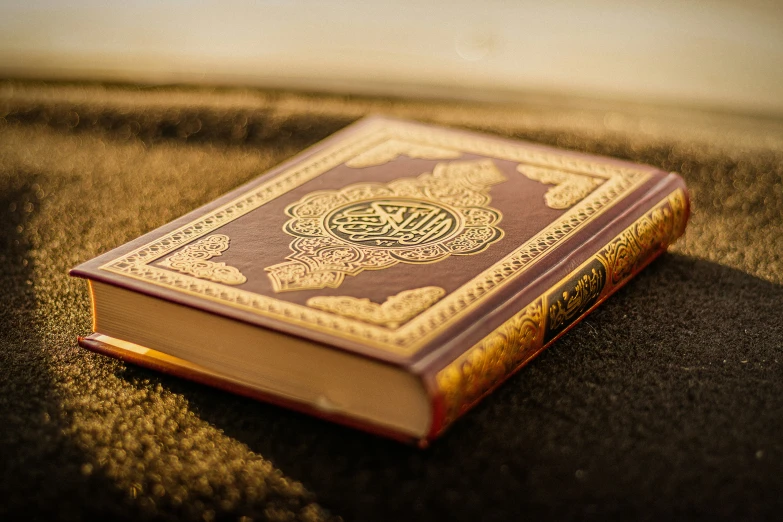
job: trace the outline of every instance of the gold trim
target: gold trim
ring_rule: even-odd
[[[437,386],[444,399],[445,413],[442,430],[481,399],[484,395],[501,382],[526,360],[543,344],[546,315],[543,310],[543,299],[539,298],[510,318],[488,336],[465,352],[462,356],[440,371],[436,376]]]
[[[230,240],[228,236],[220,234],[214,234],[190,244],[180,251],[162,261],[159,265],[182,273],[191,275],[198,278],[229,285],[236,285],[244,283],[248,280],[237,268],[229,266],[222,262],[214,262],[209,260],[214,257],[221,256],[223,252],[229,248]]]
[[[425,173],[415,178],[401,178],[386,184],[362,183],[349,185],[339,190],[318,191],[309,194],[286,208],[286,214],[292,218],[283,225],[283,231],[296,238],[290,243],[291,252],[286,261],[266,268],[275,292],[318,289],[339,287],[346,276],[357,276],[365,270],[381,270],[400,264],[423,264],[439,262],[453,255],[469,255],[479,253],[503,237],[503,231],[495,226],[502,218],[502,214],[490,206],[489,187],[507,180],[490,159],[439,163],[431,173]]]
[[[646,170],[596,162],[587,158],[567,156],[518,143],[398,122],[378,121],[368,123],[351,135],[296,164],[225,204],[187,224],[100,267],[106,271],[160,286],[288,323],[300,325],[400,355],[413,354],[445,328],[497,290],[510,283],[531,266],[543,259],[559,244],[606,211],[651,177]],[[600,177],[607,181],[535,236],[498,262],[398,329],[392,330],[345,318],[279,299],[207,281],[152,265],[154,261],[244,215],[391,138],[416,144],[459,150],[466,153]]]
[[[534,357],[550,342],[624,283],[658,252],[664,249],[683,233],[685,225],[686,196],[681,189],[677,189],[651,210],[619,234],[593,256],[437,373],[435,380],[443,397],[445,409],[443,429],[475,404],[513,372]]]
[[[454,159],[459,158],[462,154],[460,151],[443,148],[417,144],[406,141],[394,139],[390,139],[358,155],[354,158],[347,161],[346,166],[354,168],[360,168],[385,164],[401,155],[404,155],[410,158],[427,159]]]
[[[545,202],[548,207],[555,209],[567,209],[585,197],[604,181],[603,179],[557,170],[525,165],[519,165],[516,170],[533,181],[555,186],[549,189],[545,195]]]
[[[357,298],[349,296],[320,296],[308,299],[307,305],[324,311],[393,329],[398,327],[428,308],[438,301],[446,293],[443,288],[431,286],[404,291],[390,297],[382,304],[375,303],[366,298]]]

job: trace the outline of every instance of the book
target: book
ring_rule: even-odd
[[[681,177],[647,166],[469,132],[373,116],[359,121],[254,180],[167,225],[72,269],[71,274],[88,280],[93,312],[93,334],[79,339],[80,345],[90,350],[392,438],[425,445],[577,323],[660,254],[685,231],[690,201]]]

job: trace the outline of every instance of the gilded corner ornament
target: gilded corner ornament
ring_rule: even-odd
[[[390,139],[379,144],[349,160],[345,163],[348,167],[355,168],[360,168],[381,165],[393,160],[399,156],[404,155],[410,158],[427,159],[455,159],[460,157],[462,153],[456,150],[428,145],[414,143],[407,141],[396,139]]]
[[[401,292],[393,296],[388,297],[384,303],[375,303],[366,298],[358,298],[347,296],[321,296],[310,298],[307,302],[308,306],[328,312],[392,329],[397,328],[433,305],[445,295],[445,290],[439,287],[429,286]]]
[[[229,248],[230,238],[222,234],[214,234],[199,240],[187,246],[180,251],[160,262],[160,266],[206,280],[231,285],[238,285],[246,282],[246,278],[237,268],[229,266],[222,262],[214,262],[209,259],[220,256]]]
[[[567,209],[583,199],[606,180],[586,175],[573,173],[560,170],[523,164],[518,166],[517,170],[531,180],[546,184],[555,186],[549,189],[545,195],[545,202],[548,207],[555,209]]]
[[[285,209],[289,218],[282,230],[295,238],[290,244],[291,252],[286,261],[266,268],[275,292],[339,287],[346,276],[355,276],[366,270],[380,270],[402,263],[417,264],[438,262],[452,255],[468,255],[480,252],[503,237],[503,231],[496,226],[501,220],[503,214],[490,207],[489,188],[506,180],[492,160],[456,161],[437,164],[431,173],[425,173],[415,178],[403,178],[387,183],[360,183],[347,186],[342,189],[312,192]]]

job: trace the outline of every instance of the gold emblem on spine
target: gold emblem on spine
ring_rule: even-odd
[[[548,207],[555,209],[567,209],[583,199],[605,180],[599,178],[552,169],[525,165],[518,165],[517,170],[530,179],[544,184],[556,186],[549,189],[545,195],[545,202]]]
[[[246,278],[237,268],[229,266],[222,262],[214,262],[209,260],[214,257],[221,256],[223,252],[229,248],[230,237],[220,234],[214,234],[187,246],[182,250],[160,262],[161,266],[202,279],[230,285],[237,285],[246,282]]]
[[[390,297],[382,304],[375,303],[365,298],[358,298],[347,296],[322,296],[311,298],[306,302],[310,306],[328,312],[393,329],[398,327],[430,307],[445,295],[445,290],[439,287],[431,286],[404,291]]]
[[[390,139],[358,155],[345,163],[348,167],[359,168],[380,165],[387,163],[400,155],[404,155],[410,158],[427,159],[455,159],[461,156],[461,152],[457,150],[419,144],[401,140],[394,139]]]
[[[682,190],[677,189],[658,205],[614,238],[594,256],[492,332],[436,374],[436,383],[443,396],[445,412],[441,431],[514,372],[540,352],[545,346],[544,341],[548,331],[554,331],[566,324],[573,323],[582,315],[625,283],[657,254],[663,251],[682,234],[686,223],[685,219],[686,199]],[[554,306],[547,308],[546,296],[583,271],[572,293],[565,297],[566,308]],[[605,279],[594,268],[587,272],[589,265],[597,260],[607,269]]]
[[[355,276],[365,270],[385,269],[400,263],[433,263],[454,255],[466,255],[479,253],[503,236],[502,230],[496,227],[502,217],[500,212],[490,207],[489,187],[506,180],[491,160],[440,162],[431,173],[425,173],[415,178],[402,178],[386,184],[366,183],[350,185],[340,190],[312,192],[285,210],[291,218],[284,226],[284,231],[295,238],[290,245],[292,252],[287,261],[267,268],[275,292],[339,287],[346,275]]]
[[[584,274],[576,283],[573,289],[562,292],[562,299],[549,306],[549,314],[548,321],[550,330],[556,330],[560,328],[565,324],[581,314],[591,307],[603,289],[605,284],[604,274],[600,270],[592,269],[590,273]]]

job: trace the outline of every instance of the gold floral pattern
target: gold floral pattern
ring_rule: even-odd
[[[446,407],[444,428],[477,403],[480,399],[530,358],[543,343],[544,323],[543,301],[540,297],[520,312],[513,316],[491,334],[474,346],[437,374],[436,383],[443,396]]]
[[[684,193],[678,189],[666,199],[666,205],[660,205],[647,214],[638,219],[634,224],[619,235],[610,243],[600,250],[596,256],[607,268],[612,285],[617,285],[622,283],[637,271],[649,258],[648,253],[663,249],[683,233],[685,222],[684,210],[686,205]]]
[[[445,295],[445,290],[439,287],[431,286],[409,290],[406,290],[388,298],[384,303],[378,304],[364,298],[357,298],[349,296],[320,296],[311,298],[306,302],[310,306],[331,313],[386,327],[391,329],[395,329],[431,306]]]
[[[603,183],[604,179],[559,170],[528,165],[519,165],[516,170],[532,180],[555,186],[549,189],[545,195],[545,202],[548,207],[555,209],[565,209],[569,208],[584,198],[598,186]]]
[[[354,341],[387,353],[409,355],[418,351],[446,327],[461,318],[465,310],[476,305],[514,281],[549,253],[649,179],[649,170],[626,166],[500,140],[495,138],[394,121],[377,120],[366,124],[356,132],[333,142],[314,154],[239,194],[235,198],[187,223],[102,265],[101,270],[158,286],[169,291],[186,293],[236,309],[288,323],[304,324],[315,331]],[[239,287],[231,287],[159,267],[156,261],[240,218],[388,140],[397,140],[459,151],[469,154],[578,173],[607,180],[584,199],[541,230],[503,259],[474,277],[467,283],[397,329],[393,330],[336,315]]]
[[[606,246],[571,273],[438,372],[435,380],[442,397],[445,411],[441,431],[547,346],[595,305],[610,295],[683,233],[686,222],[687,199],[682,189],[677,189],[650,211],[638,219],[609,242]],[[549,303],[549,296],[556,299]]]
[[[350,185],[340,190],[320,191],[309,194],[285,210],[290,219],[284,226],[284,231],[295,238],[290,245],[292,252],[287,261],[267,268],[275,292],[339,287],[345,276],[355,276],[364,271],[385,269],[400,263],[433,263],[454,255],[468,255],[480,252],[504,236],[498,226],[502,213],[490,207],[489,187],[506,180],[491,160],[473,160],[437,164],[432,173],[425,173],[415,178],[398,179],[387,184],[367,183]]]
[[[230,285],[238,285],[246,282],[246,278],[237,268],[229,266],[222,262],[214,262],[209,260],[220,255],[229,248],[230,237],[220,234],[214,234],[189,245],[180,251],[160,262],[160,266],[207,280]]]

